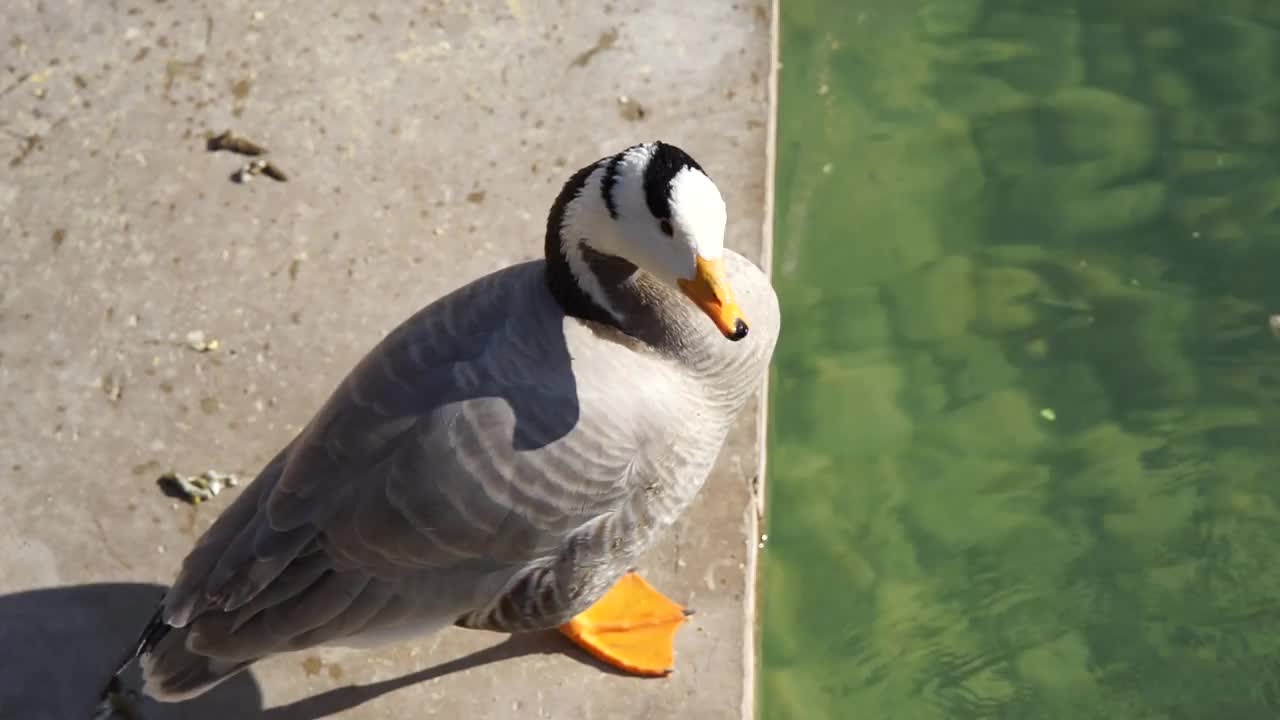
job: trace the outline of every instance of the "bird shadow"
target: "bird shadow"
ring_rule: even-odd
[[[259,716],[265,720],[315,720],[351,709],[376,698],[403,688],[470,669],[519,657],[535,654],[563,653],[567,648],[564,639],[553,631],[513,634],[502,642],[471,654],[381,682],[341,687],[282,706],[267,710]],[[607,667],[584,654],[580,660]]]
[[[91,719],[103,688],[124,651],[134,644],[165,589],[161,585],[133,583],[104,583],[33,590],[0,597],[0,718],[19,717],[29,720]],[[238,674],[203,695],[181,703],[160,703],[146,698],[141,703],[141,717],[150,720],[224,720],[228,718],[262,718],[268,720],[314,720],[340,713],[408,686],[487,665],[534,654],[563,654],[607,672],[617,672],[566,641],[557,631],[512,634],[502,642],[467,655],[385,681],[340,687],[282,706],[266,709],[260,686],[250,671]],[[140,688],[140,674],[135,662],[121,680],[125,688]]]
[[[103,688],[124,652],[134,644],[165,589],[155,584],[104,583],[32,590],[0,597],[0,717],[32,720],[92,718]],[[189,704],[147,708],[146,720],[214,720],[242,716],[245,709],[261,709],[263,694],[251,675],[243,673]],[[126,687],[137,687],[141,675],[135,666],[123,680]]]

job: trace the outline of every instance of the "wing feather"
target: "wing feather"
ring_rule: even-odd
[[[531,264],[500,272],[430,305],[394,331],[359,363],[299,436],[215,524],[188,561],[167,604],[170,623],[192,622],[190,643],[202,652],[237,660],[396,625],[448,622],[486,602],[518,571],[556,556],[576,533],[623,509],[634,492],[633,473],[642,445],[646,389],[604,381],[612,373],[623,379],[636,370],[625,363],[630,352],[618,345],[617,356],[572,357],[562,315],[542,286],[541,268]]]

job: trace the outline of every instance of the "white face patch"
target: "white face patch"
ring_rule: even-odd
[[[591,174],[580,193],[567,208],[562,228],[569,264],[584,291],[603,308],[617,316],[598,280],[587,266],[576,243],[583,239],[598,251],[619,256],[672,287],[678,287],[678,280],[692,280],[696,273],[696,258],[717,259],[722,256],[727,210],[719,190],[707,175],[692,167],[682,168],[672,179],[668,188],[672,235],[662,232],[661,219],[654,216],[646,201],[644,183],[645,172],[654,152],[653,145],[639,145],[629,150],[614,167],[610,196],[616,216],[612,214],[604,199],[603,191],[608,163],[603,161]]]
[[[707,175],[693,168],[685,168],[675,175],[671,184],[671,199],[672,221],[677,238],[683,236],[691,243],[697,255],[709,260],[717,259],[722,255],[724,235],[727,218],[726,206],[717,187]]]

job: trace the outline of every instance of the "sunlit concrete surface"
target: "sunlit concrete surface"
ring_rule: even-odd
[[[762,256],[770,35],[769,2],[491,0],[487,2],[239,2],[11,0],[0,7],[0,617],[0,718],[83,718],[114,659],[138,632],[187,549],[237,489],[195,508],[165,497],[155,483],[161,472],[218,469],[251,475],[301,427],[357,358],[402,318],[448,290],[486,272],[541,253],[546,209],[571,170],[637,141],[663,138],[689,150],[719,183],[730,208],[729,245],[757,259]],[[324,650],[274,658],[190,704],[144,706],[145,718],[739,718],[750,709],[749,549],[755,542],[752,491],[759,464],[755,409],[739,425],[695,508],[640,569],[662,590],[699,611],[679,633],[676,674],[655,681],[613,675],[553,633],[518,638],[459,630],[374,651]],[[230,181],[247,157],[205,151],[207,135],[229,129],[261,143],[288,180]]]

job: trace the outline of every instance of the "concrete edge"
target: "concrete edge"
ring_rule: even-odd
[[[768,87],[768,116],[766,126],[765,153],[765,194],[761,235],[762,239],[761,258],[762,269],[772,278],[773,271],[774,220],[775,212],[776,152],[780,58],[780,0],[771,0],[770,63],[767,81]],[[758,443],[759,477],[755,486],[757,519],[762,521],[766,504],[765,481],[765,464],[767,452],[767,422],[769,378],[767,374],[760,390],[761,394],[758,409]]]
[[[767,373],[758,391],[756,418],[756,478],[753,484],[754,510],[748,519],[747,558],[747,577],[744,583],[744,679],[741,717],[745,720],[755,720],[758,695],[756,682],[758,658],[758,588],[760,580],[759,562],[765,519],[769,393],[769,376]],[[776,168],[780,55],[780,0],[770,0],[769,67],[767,78],[768,116],[766,120],[764,198],[760,257],[761,267],[769,277],[773,278],[773,258]]]

